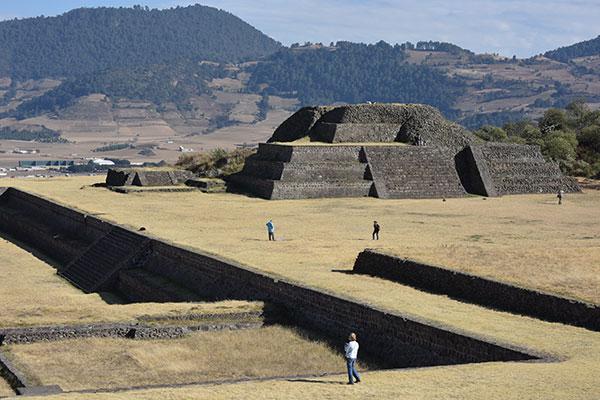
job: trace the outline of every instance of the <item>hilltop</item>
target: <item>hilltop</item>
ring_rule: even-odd
[[[0,75],[20,79],[54,77],[68,77],[107,69],[137,67],[178,61],[183,59],[210,60],[220,62],[233,62],[245,59],[256,59],[276,51],[281,45],[237,17],[227,12],[206,6],[196,5],[160,10],[136,6],[132,8],[82,8],[73,10],[57,17],[41,17],[0,21]]]
[[[90,155],[90,151],[99,148],[119,149],[103,155],[140,161],[177,160],[180,148],[199,150],[265,141],[282,121],[303,105],[379,102],[424,103],[440,109],[444,116],[472,129],[524,119],[538,119],[551,107],[563,108],[575,100],[583,100],[592,110],[600,108],[600,37],[526,59],[504,57],[494,54],[478,54],[450,43],[426,41],[393,45],[383,42],[368,44],[345,42],[295,44],[286,48],[240,19],[224,11],[197,5],[163,10],[153,10],[141,7],[77,9],[57,17],[42,17],[0,22],[0,54],[8,54],[0,59],[0,127],[9,126],[14,131],[34,131],[41,126],[59,133],[64,140],[40,149],[55,157]],[[8,152],[17,147],[30,148],[31,143],[2,140],[0,150]],[[155,156],[137,153],[136,148],[152,147]]]

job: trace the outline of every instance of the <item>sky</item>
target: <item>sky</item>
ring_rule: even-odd
[[[479,53],[497,53],[507,56],[528,57],[559,47],[600,36],[600,0],[462,0],[458,1],[438,0],[307,0],[303,1],[253,0],[203,0],[199,3],[231,12],[275,39],[287,45],[297,42],[302,43],[307,41],[328,43],[341,40],[370,43],[383,40],[389,43],[417,42],[423,40],[446,41]],[[138,4],[155,8],[165,8],[193,4],[199,1],[173,0],[0,0],[0,20],[44,15],[49,16],[57,15],[74,8],[105,6],[130,6]]]

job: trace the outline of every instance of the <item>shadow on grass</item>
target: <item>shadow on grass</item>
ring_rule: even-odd
[[[288,382],[295,382],[308,383],[319,384],[338,385],[346,385],[346,383],[342,381],[321,380],[311,379],[288,379]]]
[[[348,275],[359,275],[353,271],[355,270],[337,269],[332,269],[331,272],[347,274]]]

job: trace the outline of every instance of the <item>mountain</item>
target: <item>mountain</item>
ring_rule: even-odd
[[[596,56],[600,54],[600,35],[594,39],[581,42],[568,46],[559,48],[555,50],[549,51],[544,54],[547,57],[565,63],[571,61],[576,58],[591,56]]]
[[[235,62],[247,59],[257,59],[275,52],[281,45],[237,17],[227,12],[206,6],[195,5],[162,10],[144,8],[139,6],[131,8],[83,8],[74,10],[57,17],[41,17],[6,21],[0,22],[0,75],[20,79],[74,76],[106,69],[135,67],[174,62],[184,59],[205,60],[220,62]]]
[[[138,161],[176,160],[180,151],[261,142],[270,136],[274,128],[301,105],[368,102],[428,103],[440,109],[446,116],[474,130],[486,125],[504,126],[504,132],[487,128],[480,132],[481,137],[532,140],[535,122],[551,108],[564,108],[575,101],[585,118],[568,116],[567,132],[556,132],[545,145],[549,155],[569,148],[569,159],[564,158],[563,166],[570,171],[600,171],[595,149],[600,123],[596,110],[600,108],[600,37],[527,59],[508,58],[493,54],[477,54],[449,43],[427,41],[391,45],[384,42],[373,44],[342,42],[328,44],[314,43],[284,47],[236,17],[224,11],[199,5],[165,10],[151,10],[143,7],[123,8],[78,9],[57,17],[44,17],[0,22],[0,128],[6,128],[0,142],[0,152],[7,155],[17,147],[31,147],[27,140],[51,143],[53,157],[96,156],[98,152]],[[576,141],[595,144],[577,147]],[[152,148],[153,159],[142,149]]]
[[[304,104],[323,104],[339,102],[421,102],[436,106],[448,117],[474,129],[486,124],[501,124],[526,117],[538,119],[548,107],[563,107],[575,100],[583,99],[590,103],[600,103],[600,50],[593,50],[588,42],[572,46],[576,48],[583,47],[588,56],[564,62],[541,56],[523,60],[490,54],[476,54],[448,43],[429,42],[409,43],[392,46],[383,42],[373,45],[339,42],[334,45],[311,44],[283,48],[255,66],[249,83],[251,91],[261,89],[270,94],[296,97]]]

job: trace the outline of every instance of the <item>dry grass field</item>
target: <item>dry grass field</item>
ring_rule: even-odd
[[[327,344],[306,339],[299,332],[282,327],[272,326],[255,330],[224,331],[195,333],[184,338],[172,340],[138,341],[123,339],[83,339],[9,346],[5,351],[8,357],[37,384],[59,384],[64,391],[100,388],[114,388],[147,385],[193,383],[231,379],[320,374],[339,371],[345,364],[339,352],[334,352]]]
[[[253,311],[261,308],[263,303],[255,303],[235,301],[190,304],[186,303],[146,303],[122,305],[118,304],[109,305],[97,294],[85,294],[57,275],[55,269],[28,252],[0,238],[0,297],[2,301],[2,309],[0,313],[0,327],[8,327],[90,323],[95,322],[128,322],[145,315],[175,315],[189,313],[199,314],[206,313],[223,313]]]
[[[600,270],[600,191],[568,196],[560,208],[552,195],[509,196],[495,199],[472,197],[462,199],[428,200],[333,199],[327,200],[270,201],[227,194],[177,193],[151,193],[124,195],[89,187],[98,177],[81,178],[42,180],[9,180],[10,184],[135,228],[146,227],[148,233],[184,245],[221,255],[273,274],[372,304],[417,320],[498,343],[527,349],[532,353],[551,358],[554,362],[500,362],[365,373],[363,384],[352,387],[342,386],[344,374],[319,379],[258,382],[230,385],[192,386],[100,394],[65,394],[53,398],[118,399],[304,399],[308,398],[413,399],[574,399],[597,400],[600,396],[600,333],[583,329],[492,310],[424,292],[378,278],[347,274],[360,250],[370,247],[529,287],[600,304],[599,282]],[[267,242],[264,223],[272,217],[277,227],[278,242]],[[382,226],[381,240],[375,243],[369,239],[372,220],[378,220]]]
[[[14,392],[7,382],[0,378],[0,397],[6,397],[14,395]]]
[[[144,193],[125,195],[86,186],[99,181],[100,177],[82,177],[73,179],[55,178],[48,180],[12,180],[7,183],[38,193],[89,212],[98,213],[104,218],[137,228],[144,225],[149,233],[186,245],[231,258],[257,268],[328,289],[350,291],[365,289],[356,287],[356,278],[331,270],[350,270],[358,253],[366,246],[476,274],[599,304],[600,298],[600,191],[569,195],[562,206],[557,205],[554,195],[531,195],[484,199],[480,197],[442,200],[381,200],[373,198],[269,201],[230,194],[176,193]],[[273,244],[266,241],[265,223],[271,217],[276,225],[278,241]],[[372,221],[377,219],[382,226],[381,241],[370,241]],[[368,282],[369,278],[361,277],[361,283]]]

